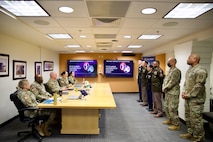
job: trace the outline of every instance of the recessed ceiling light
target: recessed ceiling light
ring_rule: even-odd
[[[20,0],[3,0],[5,1],[0,1],[0,6],[17,16],[49,16],[49,14],[44,10],[43,9],[43,8],[38,5],[37,2],[36,2],[32,0],[26,0],[28,1]]]
[[[137,39],[157,39],[161,37],[163,35],[153,35],[149,34],[151,35],[142,35]]]
[[[68,7],[60,7],[59,10],[60,11],[64,13],[72,13],[74,10],[72,8]]]
[[[66,48],[79,48],[81,46],[79,45],[69,44],[71,45],[66,45]]]
[[[142,10],[141,9],[141,13],[144,14],[152,14],[156,12],[156,9],[154,8],[146,8]]]
[[[141,48],[143,46],[141,45],[128,45],[127,49],[128,48]]]
[[[49,36],[54,39],[66,39],[73,38],[68,34],[46,34]]]
[[[166,18],[195,18],[208,11],[212,9],[213,7],[213,3],[181,3],[179,4],[171,11],[165,16],[163,17]]]
[[[128,38],[128,39],[132,37],[128,35],[127,35],[125,36],[124,37],[124,38]]]

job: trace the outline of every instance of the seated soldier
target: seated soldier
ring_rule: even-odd
[[[43,102],[42,101],[47,99],[52,96],[51,94],[47,92],[43,83],[43,77],[40,75],[35,75],[35,81],[31,84],[30,89],[32,93],[33,91],[33,93],[36,97],[37,100],[39,100],[39,102]]]
[[[61,87],[65,87],[64,86],[68,88],[72,86],[72,84],[69,84],[68,77],[68,72],[67,71],[63,71],[61,74],[61,78],[59,79],[59,83]]]
[[[68,79],[69,83],[73,85],[77,83],[77,79],[75,77],[75,72],[73,71],[71,71],[68,77]]]
[[[47,85],[51,92],[55,93],[59,93],[61,91],[67,90],[67,87],[66,86],[62,87],[61,88],[57,80],[57,74],[55,72],[51,72],[50,74],[50,78],[47,83]]]
[[[28,117],[34,117],[39,115],[43,116],[47,115],[49,116],[48,120],[44,122],[40,125],[38,125],[35,127],[38,132],[41,136],[50,136],[51,134],[48,129],[49,125],[53,123],[54,121],[55,116],[55,112],[51,110],[47,109],[39,109],[37,110],[28,110],[24,112],[24,115]],[[30,90],[30,84],[28,80],[24,79],[20,81],[19,81],[18,85],[18,89],[19,91],[17,96],[26,107],[33,107],[37,108],[38,103],[35,96]]]

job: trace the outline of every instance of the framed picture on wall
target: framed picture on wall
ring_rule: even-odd
[[[42,71],[42,62],[35,62],[35,76],[36,74],[41,75]]]
[[[5,54],[0,54],[0,77],[4,77],[9,76],[9,55]]]
[[[54,66],[54,62],[52,61],[44,61],[44,71],[53,71]]]
[[[27,63],[28,62],[24,61],[13,60],[13,80],[21,79],[25,79],[26,77],[26,76],[27,72],[26,74],[27,68]]]

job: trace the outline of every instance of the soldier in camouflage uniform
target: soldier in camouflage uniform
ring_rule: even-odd
[[[163,121],[163,124],[173,125],[168,127],[169,130],[179,130],[180,128],[179,123],[178,108],[179,102],[180,88],[181,72],[176,66],[176,62],[177,62],[175,58],[169,58],[167,64],[170,68],[165,78],[164,79],[162,87],[162,90],[165,94],[165,100],[164,107],[166,115],[168,119],[169,120]]]
[[[139,92],[139,99],[136,101],[141,102],[142,102],[142,86],[141,82],[142,80],[141,76],[142,72],[142,60],[138,60],[138,73],[137,80]]]
[[[142,99],[143,103],[142,104],[143,106],[147,106],[148,105],[147,94],[146,86],[147,82],[146,75],[147,77],[147,66],[148,62],[147,61],[143,61],[142,66],[141,80],[142,88]]]
[[[208,75],[206,69],[202,67],[199,63],[200,59],[200,56],[196,54],[191,54],[187,60],[187,64],[191,66],[186,73],[186,75],[185,82],[183,87],[182,98],[185,99],[185,118],[187,129],[188,134],[181,134],[180,136],[181,138],[192,139],[196,142],[203,142],[205,138],[205,133],[203,125],[202,113],[204,108],[204,105],[206,97],[205,86],[207,75]]]
[[[73,71],[71,71],[68,77],[68,79],[69,83],[73,85],[77,83],[77,79],[75,77],[75,72]]]
[[[69,84],[68,76],[68,72],[67,71],[63,71],[61,74],[62,77],[59,79],[59,83],[61,87],[65,87],[64,86],[68,88],[72,86],[73,85]]]
[[[31,84],[30,89],[32,93],[33,91],[33,94],[37,97],[35,98],[41,102],[44,100],[45,100],[52,96],[51,94],[47,92],[44,85],[43,84],[43,77],[40,75],[35,75],[35,81]]]
[[[157,114],[154,117],[158,118],[163,116],[162,103],[162,85],[164,77],[164,75],[163,70],[159,67],[160,63],[157,59],[156,61],[153,62],[153,68],[151,82],[152,82],[152,86],[151,86],[153,98],[154,110],[154,111],[150,113],[153,114]]]
[[[68,90],[67,89],[67,87],[63,86],[65,87],[60,87],[60,86],[57,80],[57,74],[55,72],[51,72],[50,74],[50,78],[47,83],[48,88],[52,91],[50,92],[57,93],[60,91]]]
[[[47,115],[49,116],[48,120],[43,123],[42,124],[35,127],[38,132],[41,136],[50,136],[51,134],[51,132],[49,132],[48,127],[54,120],[55,116],[55,112],[47,109],[39,109],[37,110],[26,110],[24,113],[25,116],[33,118],[39,115],[44,116],[42,115]],[[35,96],[30,90],[30,84],[28,80],[24,79],[20,81],[19,80],[18,89],[19,89],[18,94],[17,96],[26,107],[33,107],[37,108],[38,103]]]

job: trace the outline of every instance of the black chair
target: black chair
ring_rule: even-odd
[[[13,92],[15,93],[10,94],[10,99],[15,105],[17,109],[19,114],[19,118],[21,122],[26,123],[28,123],[28,127],[31,127],[31,131],[22,131],[17,133],[18,137],[19,136],[24,133],[26,133],[26,135],[19,140],[17,141],[20,142],[26,139],[27,137],[32,136],[38,140],[38,142],[41,142],[42,141],[42,137],[40,136],[35,128],[36,124],[40,123],[38,122],[40,121],[44,121],[48,119],[45,117],[39,116],[31,118],[29,117],[24,116],[24,111],[29,110],[37,110],[38,108],[25,107],[24,105],[19,99],[17,95],[18,93],[18,91]]]

